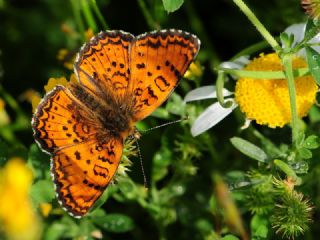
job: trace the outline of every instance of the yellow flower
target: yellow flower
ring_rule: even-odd
[[[73,65],[75,58],[76,55],[68,50],[64,48],[63,48],[59,50],[57,55],[57,59],[62,62],[64,67],[70,70],[73,70]]]
[[[184,75],[185,79],[186,78],[201,77],[203,73],[203,70],[201,66],[199,61],[195,61],[197,62],[192,62],[189,67],[185,74]]]
[[[245,113],[247,118],[255,120],[258,124],[267,125],[272,128],[277,127],[282,127],[291,121],[291,115],[289,93],[288,87],[286,79],[281,79],[275,80],[271,79],[260,79],[242,78],[237,81],[235,91],[235,97],[236,101],[239,105],[241,111]],[[316,83],[310,75],[308,76],[300,77],[295,79],[297,111],[299,118],[306,116],[311,106],[315,103],[315,99],[318,88]],[[250,62],[245,68],[245,70],[260,71],[279,71],[283,70],[280,59],[275,53],[264,55],[262,54]],[[301,58],[298,57],[293,60],[293,69],[307,67],[306,62]]]
[[[48,217],[48,216],[52,209],[52,204],[48,203],[40,203],[39,208],[40,206],[40,210],[42,214],[44,217]]]
[[[75,75],[76,74],[71,74],[69,81],[64,77],[54,78],[49,78],[47,85],[44,86],[46,93],[52,90],[55,86],[60,85],[67,87],[69,83],[78,83],[78,81]]]
[[[32,207],[28,194],[30,188],[32,183],[32,172],[25,164],[21,158],[11,158],[4,168],[0,170],[0,221],[2,226],[1,229],[6,235],[8,239],[16,239],[23,240],[40,239],[40,227],[38,219]]]

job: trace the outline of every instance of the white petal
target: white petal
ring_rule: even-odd
[[[194,137],[200,134],[209,129],[218,123],[228,115],[238,106],[234,100],[235,99],[227,99],[226,101],[231,100],[233,105],[229,108],[224,108],[217,102],[208,107],[204,112],[200,114],[200,115],[195,121],[191,129],[191,133]]]
[[[197,88],[187,93],[187,94],[184,99],[184,102],[188,102],[193,101],[207,99],[213,98],[217,98],[215,86],[211,85],[209,86],[205,86]],[[233,93],[227,90],[228,89],[223,89],[223,96],[229,96],[233,94]]]
[[[248,55],[244,55],[246,56],[242,56],[232,61],[227,61],[220,64],[221,69],[222,68],[235,69],[241,69],[250,62],[249,57]]]
[[[293,45],[295,45],[303,40],[305,31],[306,25],[305,23],[297,23],[299,24],[294,24],[285,29],[284,33],[285,32],[289,34],[289,35],[292,34],[294,35],[294,40]]]

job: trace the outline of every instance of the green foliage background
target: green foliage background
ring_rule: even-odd
[[[220,0],[177,1],[145,0],[97,0],[96,4],[100,10],[106,23],[95,17],[93,28],[97,34],[106,24],[109,29],[120,29],[136,35],[157,28],[178,28],[197,34],[203,43],[198,58],[204,70],[203,76],[183,80],[169,100],[152,116],[137,125],[139,129],[147,129],[189,115],[190,120],[151,131],[141,137],[140,145],[149,188],[145,190],[139,159],[131,155],[132,166],[128,177],[121,177],[116,184],[109,187],[106,194],[107,202],[82,220],[76,220],[60,210],[54,195],[49,172],[49,156],[41,152],[34,142],[30,122],[32,111],[30,103],[21,100],[21,96],[27,89],[33,89],[44,94],[43,87],[50,77],[70,76],[71,72],[57,59],[58,49],[67,48],[72,56],[85,41],[74,14],[75,6],[79,6],[85,29],[92,26],[81,9],[92,1],[23,0],[0,0],[0,97],[6,101],[6,109],[12,122],[0,127],[0,163],[2,167],[11,156],[22,156],[34,170],[34,184],[31,190],[31,196],[36,210],[40,202],[51,202],[54,209],[48,217],[43,217],[43,239],[93,239],[92,231],[98,229],[106,239],[235,239],[249,235],[254,239],[272,239],[281,238],[282,234],[276,235],[272,224],[276,204],[286,204],[281,183],[275,184],[272,178],[285,179],[286,175],[270,162],[262,163],[244,155],[231,144],[237,145],[237,139],[229,140],[235,136],[243,138],[267,151],[268,160],[290,155],[291,132],[289,127],[275,130],[253,124],[248,130],[240,131],[244,118],[238,110],[215,127],[195,139],[190,133],[191,122],[212,102],[208,100],[187,105],[182,101],[187,92],[199,86],[215,84],[216,74],[214,70],[222,61],[227,61],[243,49],[261,41],[261,37],[232,1]],[[270,32],[276,36],[291,24],[307,20],[298,1],[289,0],[283,1],[259,1],[249,0],[248,4]],[[319,232],[319,153],[314,149],[312,158],[303,163],[310,168],[295,172],[303,179],[303,184],[296,188],[305,195],[304,199],[309,199],[314,208],[310,229],[298,239],[315,239]],[[214,176],[222,176],[223,181],[228,184],[242,218],[245,234],[237,224],[237,213],[230,219],[214,192],[215,185],[224,184]],[[315,107],[312,111],[312,118],[305,120],[306,135],[319,135],[319,110]],[[69,34],[62,30],[62,25],[72,29],[77,35]],[[235,84],[228,83],[231,90]],[[169,14],[164,7],[170,8]],[[295,236],[288,234],[284,238]]]

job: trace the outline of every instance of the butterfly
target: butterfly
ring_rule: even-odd
[[[58,85],[53,90],[46,94],[38,106],[32,120],[32,126],[35,139],[41,149],[51,155],[51,172],[59,203],[72,216],[79,218],[87,214],[96,201],[104,191],[116,173],[122,154],[124,140],[129,136],[135,133],[135,123],[147,117],[166,100],[178,84],[180,80],[199,51],[200,41],[195,35],[179,30],[170,29],[145,33],[135,37],[131,34],[123,31],[103,31],[96,35],[80,49],[74,64],[74,70],[78,80],[77,84],[71,83],[66,87]]]

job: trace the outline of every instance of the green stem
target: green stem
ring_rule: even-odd
[[[266,79],[273,80],[282,79],[286,78],[286,74],[282,71],[255,71],[245,70],[241,70],[226,68],[219,68],[216,70],[225,72],[226,73],[234,75],[240,78],[251,78],[264,80]],[[300,68],[298,69],[294,69],[293,72],[294,77],[300,77],[308,75],[310,75],[310,72],[308,68]]]
[[[297,110],[296,103],[296,96],[295,83],[293,71],[292,62],[292,55],[290,54],[285,54],[282,59],[282,63],[284,67],[286,76],[288,83],[289,92],[290,100],[291,115],[292,131],[292,141],[294,146],[296,147],[297,142],[299,133],[298,120]]]
[[[278,43],[275,39],[264,26],[258,19],[254,14],[242,0],[233,0],[233,1],[247,17],[260,33],[263,37],[270,45],[273,49],[277,52],[281,50],[281,48]]]
[[[226,107],[225,105],[226,105],[224,101],[223,90],[225,78],[225,74],[224,71],[219,70],[218,73],[218,75],[216,83],[216,88],[217,98],[221,106]]]
[[[105,30],[110,29],[103,16],[98,6],[97,5],[96,0],[91,0],[91,3],[94,11],[102,25],[104,29]]]
[[[266,48],[270,46],[269,45],[268,42],[264,41],[259,42],[248,47],[242,50],[235,55],[229,60],[232,61],[242,56],[249,55],[249,56],[253,54],[254,53],[261,52],[261,50]]]
[[[297,178],[297,176],[293,169],[286,163],[281,160],[277,159],[276,159],[273,161],[275,165],[285,173],[288,177],[292,177],[295,181]]]
[[[161,29],[161,26],[157,23],[156,23],[152,17],[152,16],[148,10],[144,1],[145,0],[137,0],[139,6],[146,20],[148,25],[151,30],[157,29],[157,30]]]
[[[81,3],[83,13],[88,25],[93,31],[95,34],[97,31],[97,26],[92,13],[90,7],[90,3],[86,0],[82,0]]]
[[[71,5],[76,24],[77,24],[77,28],[78,28],[82,38],[84,39],[85,35],[85,29],[81,16],[80,11],[79,0],[70,0]]]

